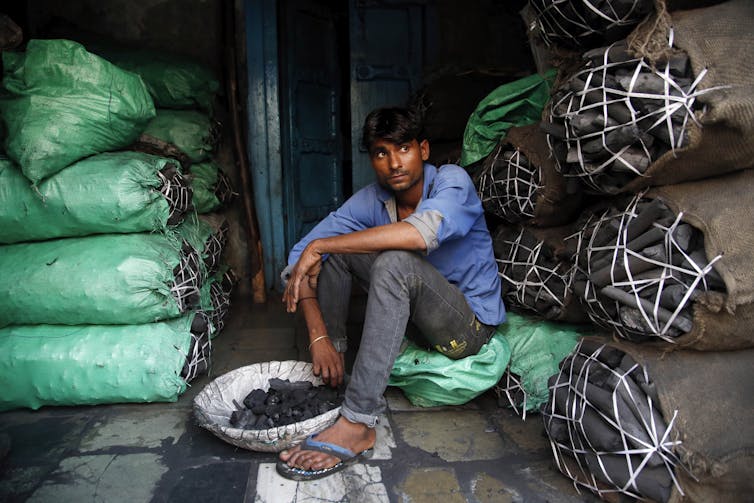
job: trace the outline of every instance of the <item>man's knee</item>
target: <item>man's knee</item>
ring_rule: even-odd
[[[415,252],[399,250],[388,250],[380,253],[374,262],[371,269],[371,278],[378,278],[386,275],[402,277],[406,273],[414,269],[416,261],[422,260]]]

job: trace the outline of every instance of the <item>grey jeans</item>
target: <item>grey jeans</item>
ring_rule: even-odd
[[[495,326],[480,324],[459,288],[453,285],[420,254],[406,251],[387,251],[375,254],[330,255],[323,265],[318,282],[318,299],[329,335],[340,352],[346,348],[346,322],[353,278],[368,290],[364,325],[360,345],[340,413],[347,419],[374,427],[378,417],[385,407],[384,395],[389,376],[410,321],[420,331],[426,343],[451,358],[457,359],[477,353],[493,334]]]

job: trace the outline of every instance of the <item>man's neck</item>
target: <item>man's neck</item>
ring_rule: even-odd
[[[418,182],[407,190],[394,194],[397,208],[398,220],[402,220],[414,212],[419,203],[422,199],[424,182],[422,177]]]

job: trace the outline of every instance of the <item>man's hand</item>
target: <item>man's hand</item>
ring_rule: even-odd
[[[304,285],[304,291],[316,291],[318,277],[321,271],[322,259],[322,255],[315,248],[316,239],[308,245],[301,254],[297,262],[291,271],[283,296],[283,302],[286,303],[287,311],[293,314],[296,310],[302,289],[302,282],[306,281],[306,285]]]
[[[313,368],[313,372],[315,376],[320,376],[325,383],[333,387],[338,387],[343,383],[344,373],[344,355],[336,350],[329,338],[324,338],[311,345],[310,350],[312,356]]]

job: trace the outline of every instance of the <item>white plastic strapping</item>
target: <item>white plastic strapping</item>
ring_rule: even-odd
[[[585,37],[593,35],[604,36],[608,31],[617,27],[637,25],[653,8],[653,0],[638,0],[615,2],[608,0],[530,0],[530,4],[536,14],[535,24],[544,41],[549,45],[553,45],[564,41],[567,45],[578,46],[583,45]]]

